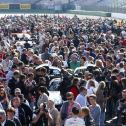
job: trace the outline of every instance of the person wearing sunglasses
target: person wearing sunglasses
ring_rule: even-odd
[[[72,116],[72,109],[73,107],[77,107],[80,113],[81,108],[80,104],[74,101],[74,96],[72,92],[67,92],[66,95],[66,99],[68,100],[64,102],[61,108],[60,113],[62,125],[64,125],[65,120],[71,118]]]

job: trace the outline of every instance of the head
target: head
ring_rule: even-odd
[[[15,109],[12,107],[11,107],[6,110],[6,111],[8,119],[13,119],[15,115]]]
[[[20,106],[21,102],[19,97],[14,97],[12,100],[12,105],[14,108],[18,108]]]
[[[15,79],[18,79],[20,76],[20,74],[18,70],[15,70],[13,75]]]
[[[83,85],[82,88],[81,86],[79,90],[80,92],[81,93],[85,96],[87,95],[87,90]]]
[[[79,114],[79,109],[77,107],[73,107],[72,110],[72,114],[78,116]]]
[[[81,116],[84,117],[90,115],[90,109],[87,107],[82,107],[81,110]]]
[[[26,75],[22,74],[21,73],[19,80],[23,82],[25,81],[26,77]]]
[[[125,88],[122,92],[122,98],[126,100],[126,90]]]
[[[92,94],[89,96],[89,101],[91,105],[96,105],[96,95]]]
[[[6,118],[6,114],[4,110],[0,109],[0,123],[4,122]]]
[[[40,86],[38,89],[38,92],[40,95],[46,92],[47,90],[48,89],[44,86]]]
[[[78,86],[79,84],[79,79],[75,77],[74,79],[73,77],[73,84],[74,86]]]
[[[69,103],[73,102],[74,98],[74,96],[72,92],[67,92],[66,95],[66,97]]]
[[[48,102],[48,108],[50,108],[50,109],[56,106],[55,105],[55,104],[53,100],[51,99],[49,99]]]
[[[18,88],[16,88],[15,91],[15,97],[19,96],[21,94],[21,90]]]

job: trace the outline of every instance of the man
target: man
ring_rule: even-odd
[[[15,116],[18,120],[19,118],[20,123],[21,121],[22,126],[26,126],[26,118],[24,109],[21,108],[21,102],[19,97],[14,97],[12,100],[12,106],[14,107],[15,111]]]
[[[70,69],[74,69],[73,70],[77,68],[78,67],[80,67],[80,61],[78,59],[78,54],[75,53],[71,55],[71,61],[69,62],[70,68]]]
[[[55,104],[53,100],[49,99],[48,102],[48,107],[50,111],[50,115],[51,114],[53,120],[50,122],[49,121],[49,126],[59,126],[59,113],[56,107],[55,108]]]
[[[4,110],[0,109],[0,126],[16,126],[14,122],[10,120],[6,119],[6,114]]]
[[[10,121],[14,121],[15,125],[18,126],[22,126],[21,122],[15,117],[15,109],[12,107],[8,108],[6,111],[7,115],[7,119],[12,120]]]
[[[75,107],[77,107],[80,111],[81,109],[80,104],[74,101],[74,96],[72,92],[67,92],[66,95],[67,101],[64,102],[62,106],[60,111],[62,123],[64,124],[65,120],[72,117],[72,108]]]
[[[100,126],[100,120],[101,110],[100,106],[96,103],[96,95],[92,94],[89,96],[89,101],[91,105],[89,107],[91,114],[91,115],[93,118],[95,122],[95,124],[96,126]]]
[[[30,107],[26,102],[27,101],[28,102],[24,97],[23,93],[22,95],[21,93],[19,96],[21,102],[20,107],[24,110],[25,114],[26,122],[26,126],[29,126],[31,121],[32,121],[33,113]]]
[[[11,78],[8,83],[8,87],[10,88],[10,93],[13,97],[14,96],[14,92],[17,85],[18,79],[19,79],[19,75],[20,75],[18,70],[15,70],[13,74],[12,80]]]
[[[49,59],[51,55],[48,50],[49,50],[47,46],[45,49],[45,51],[46,52],[42,53],[41,57],[43,61],[48,60],[49,60]]]
[[[86,107],[87,105],[87,96],[86,98],[87,93],[87,89],[86,88],[82,86],[81,88],[80,86],[80,90],[79,88],[80,92],[77,96],[75,100],[75,101],[81,105],[81,107]]]
[[[83,119],[79,118],[79,109],[75,107],[73,107],[72,110],[72,117],[66,120],[65,122],[65,126],[85,126],[85,123]]]
[[[123,125],[121,124],[126,125],[126,90],[125,88],[122,92],[122,98],[118,101],[117,108],[117,117],[118,125]]]

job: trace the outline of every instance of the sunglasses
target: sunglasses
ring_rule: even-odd
[[[72,100],[74,98],[70,97],[72,98],[67,98],[67,100]]]

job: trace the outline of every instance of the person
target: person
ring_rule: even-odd
[[[106,104],[107,98],[105,94],[105,89],[106,85],[104,81],[101,81],[97,90],[96,95],[97,99],[96,97],[96,102],[100,105],[101,109],[100,123],[101,126],[104,126],[105,124],[105,114]]]
[[[81,110],[81,116],[84,120],[85,122],[85,126],[96,126],[93,118],[91,115],[90,110],[88,107],[82,107]]]
[[[4,110],[6,110],[8,107],[9,103],[9,99],[6,92],[4,88],[2,89],[0,89],[0,102]]]
[[[54,100],[50,99],[49,98],[47,106],[51,115],[53,120],[50,122],[49,121],[49,126],[60,126],[60,123],[59,118],[60,120],[59,116],[59,112],[57,108],[55,106]]]
[[[72,117],[72,108],[75,107],[77,107],[80,111],[81,109],[81,108],[80,104],[74,101],[74,96],[72,92],[67,92],[66,95],[67,101],[65,101],[61,107],[60,112],[61,119],[61,123],[64,124],[65,120],[71,117]]]
[[[93,94],[89,96],[89,100],[90,104],[89,108],[91,112],[91,116],[92,116],[95,122],[96,126],[100,126],[100,120],[101,110],[100,106],[96,103],[96,95]]]
[[[120,125],[126,125],[126,90],[125,88],[122,92],[122,98],[118,100],[116,107],[117,105],[117,124]]]
[[[74,99],[76,99],[76,98],[79,93],[79,79],[77,78],[73,78],[72,84],[69,89],[69,91],[73,93],[74,95]]]
[[[80,86],[80,92],[77,96],[75,100],[75,101],[81,105],[81,107],[83,107],[87,106],[87,96],[86,98],[87,93],[87,89],[86,88],[82,86],[81,88]]]
[[[20,107],[24,110],[25,114],[26,122],[26,126],[29,126],[32,120],[33,113],[30,107],[26,102],[26,99],[25,99],[23,94],[21,94],[17,97],[19,97],[21,102]]]
[[[15,111],[15,117],[18,118],[22,125],[23,126],[27,125],[26,124],[26,119],[24,109],[22,109],[20,105],[21,105],[21,102],[19,97],[15,97],[13,98],[11,104],[12,102],[12,107],[14,107]]]
[[[7,115],[7,119],[14,121],[15,125],[16,126],[22,126],[21,121],[20,123],[19,118],[18,120],[15,116],[15,109],[12,107],[8,108],[6,111]]]
[[[83,119],[79,117],[79,109],[77,107],[73,107],[72,110],[72,117],[68,119],[66,119],[65,124],[64,126],[85,126],[85,123]]]
[[[8,87],[10,88],[10,93],[12,96],[13,97],[14,96],[14,92],[17,85],[20,74],[18,70],[15,70],[13,75],[12,79],[10,79],[8,83]]]
[[[46,89],[44,86],[40,86],[38,89],[39,97],[37,101],[37,107],[39,107],[41,103],[48,103],[48,96],[45,92],[45,88]]]
[[[47,104],[45,103],[41,103],[39,109],[37,110],[36,111],[33,117],[33,118],[32,122],[33,126],[41,126],[39,125],[44,126],[48,126],[48,122],[49,122],[53,121],[52,117],[50,113],[47,108]]]
[[[4,110],[0,109],[0,125],[3,126],[16,126],[14,122],[8,119],[6,119],[6,112]]]

